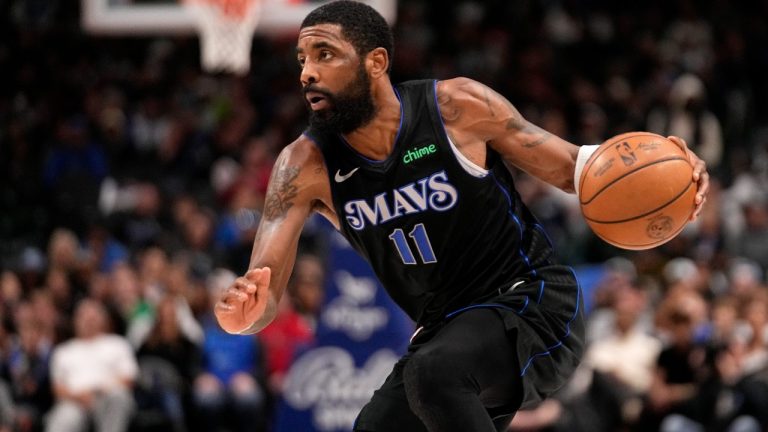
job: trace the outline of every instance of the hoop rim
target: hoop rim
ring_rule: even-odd
[[[234,21],[244,21],[251,15],[255,13],[258,14],[257,10],[261,7],[264,0],[182,0],[183,7],[205,6],[222,12],[222,16]]]

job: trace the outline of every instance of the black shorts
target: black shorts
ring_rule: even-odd
[[[534,406],[564,385],[580,363],[584,350],[585,330],[582,292],[575,275],[570,267],[557,265],[538,268],[539,279],[527,280],[513,290],[502,293],[490,302],[502,306],[501,310],[507,332],[517,334],[516,348],[524,390],[522,409]]]
[[[505,430],[512,416],[522,401],[521,382],[515,359],[514,344],[508,342],[500,314],[492,308],[465,312],[441,325],[420,331],[413,339],[407,354],[400,359],[382,386],[374,394],[371,401],[363,408],[356,422],[355,431],[376,432],[390,431],[405,432],[427,432],[426,427],[413,411],[407,398],[407,385],[405,369],[419,350],[440,350],[448,345],[451,350],[455,350],[457,344],[469,343],[476,347],[483,347],[476,352],[480,357],[472,361],[471,357],[442,356],[452,369],[466,370],[477,388],[470,386],[469,391],[477,390],[483,409],[471,414],[465,407],[469,404],[455,404],[462,407],[440,415],[474,415],[489,418],[499,425],[497,431]],[[468,389],[437,382],[429,391],[457,394],[466,393]]]
[[[564,384],[578,365],[582,354],[584,331],[581,294],[572,272],[566,267],[556,267],[547,273],[547,280],[523,281],[514,288],[480,304],[475,304],[448,314],[443,322],[431,328],[424,329],[415,336],[407,352],[398,362],[384,383],[374,394],[371,400],[362,410],[355,424],[355,431],[372,431],[422,432],[427,430],[409,406],[403,372],[414,353],[433,345],[450,344],[467,337],[471,338],[474,346],[481,346],[465,362],[478,364],[476,373],[484,376],[490,384],[478,388],[478,394],[485,408],[485,415],[491,418],[499,430],[504,430],[518,408],[532,406],[551,394]],[[498,359],[504,365],[485,372],[482,366],[487,359]],[[453,391],[437,387],[434,391]]]

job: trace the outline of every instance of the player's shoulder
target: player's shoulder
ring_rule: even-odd
[[[323,154],[318,144],[310,134],[304,133],[283,149],[273,169],[273,180],[278,178],[295,189],[297,202],[310,204],[314,211],[321,213],[337,227],[339,226],[338,219],[333,209],[328,172]]]
[[[302,134],[284,148],[280,153],[273,169],[273,177],[275,172],[280,176],[294,178],[301,186],[300,190],[308,192],[307,198],[314,199],[319,194],[324,194],[328,182],[327,171],[324,158],[320,149],[313,139],[305,134]]]
[[[316,142],[306,134],[302,134],[281,150],[278,160],[289,163],[291,165],[305,166],[306,165],[315,165],[319,163],[324,163],[321,151]]]
[[[438,96],[449,96],[453,98],[475,98],[482,97],[484,93],[488,91],[488,87],[476,80],[466,77],[456,77],[451,79],[441,80],[437,82],[436,90]]]
[[[473,88],[479,86],[483,86],[480,82],[475,80],[471,78],[461,76],[459,77],[450,78],[448,79],[438,80],[437,83],[438,90],[445,91],[466,91]]]
[[[484,106],[495,93],[488,87],[481,82],[465,77],[457,77],[455,78],[438,81],[436,87],[436,94],[438,103],[442,109],[448,108],[461,109],[464,111],[471,112],[475,109]]]
[[[495,97],[496,93],[483,84],[470,78],[461,77],[438,81],[436,87],[436,99],[445,124],[463,125],[467,122],[473,123],[486,113],[493,114],[489,109],[491,102]]]

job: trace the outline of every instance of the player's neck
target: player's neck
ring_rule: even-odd
[[[372,90],[373,94],[373,99],[377,109],[373,119],[365,125],[343,136],[347,142],[359,153],[372,160],[385,160],[393,150],[401,122],[401,109],[400,102],[388,78],[374,85]]]

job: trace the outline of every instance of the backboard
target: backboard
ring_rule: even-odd
[[[196,32],[196,23],[191,13],[181,5],[181,0],[81,0],[82,6],[81,24],[85,31],[95,34],[128,36],[135,35],[190,34]],[[263,0],[261,16],[255,31],[261,34],[276,36],[295,32],[303,19],[310,11],[328,1],[322,0]],[[396,0],[367,0],[366,3],[378,10],[391,25],[395,21]]]

